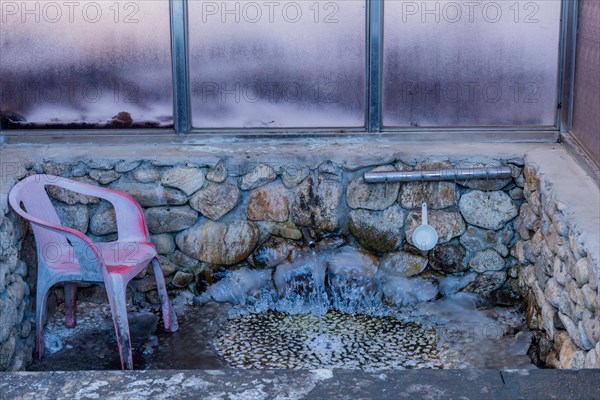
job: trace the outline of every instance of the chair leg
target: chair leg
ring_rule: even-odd
[[[126,283],[122,281],[121,277],[117,275],[111,275],[111,284],[106,286],[107,293],[111,309],[119,351],[121,362],[121,369],[133,370],[133,361],[131,343],[127,313],[126,294]]]
[[[41,359],[43,355],[44,349],[44,326],[43,321],[45,313],[47,296],[48,288],[44,285],[38,285],[37,289],[36,298],[36,349],[39,359]]]
[[[178,326],[177,317],[171,304],[169,299],[163,274],[158,259],[154,258],[152,262],[154,274],[157,284],[157,288],[159,293],[159,297],[161,302],[164,325],[166,331],[171,332],[175,332],[178,330]]]
[[[64,282],[65,305],[66,319],[65,323],[66,327],[70,328],[74,328],[76,325],[76,307],[77,287],[77,283],[73,282]]]

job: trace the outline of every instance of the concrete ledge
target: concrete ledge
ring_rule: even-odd
[[[129,399],[201,399],[378,399],[530,399],[600,399],[600,370],[561,371],[555,370],[416,370],[373,372],[342,370],[286,371],[278,370],[200,370],[196,371],[137,371],[127,372],[107,371],[35,373],[0,373],[0,391],[3,399]]]

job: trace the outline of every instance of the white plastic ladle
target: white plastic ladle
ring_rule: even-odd
[[[436,231],[432,226],[428,225],[427,211],[427,207],[426,203],[422,203],[422,224],[413,232],[412,237],[413,244],[418,248],[423,251],[427,251],[432,249],[437,243],[438,239],[438,235]]]

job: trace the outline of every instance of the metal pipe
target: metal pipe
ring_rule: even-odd
[[[489,179],[506,178],[511,177],[512,172],[509,167],[474,167],[470,168],[459,168],[451,169],[429,170],[402,171],[384,172],[368,172],[364,173],[364,181],[368,183],[399,182],[439,181],[454,180],[461,181],[471,179]]]
[[[312,237],[312,236],[308,227],[302,227],[301,230],[303,236],[309,248],[314,248],[316,247],[316,243]]]

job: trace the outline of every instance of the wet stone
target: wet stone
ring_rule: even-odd
[[[580,287],[589,282],[589,263],[587,258],[582,258],[577,261],[574,267],[574,278],[576,279],[577,283]],[[593,270],[592,273],[596,273]]]
[[[430,209],[441,209],[456,205],[459,198],[459,194],[455,184],[448,182],[431,182],[425,183],[417,182],[404,184],[400,190],[398,201],[403,208],[410,209],[420,208],[422,203],[425,201]]]
[[[585,310],[582,315],[582,321],[580,321],[584,332],[590,342],[592,341],[595,343],[600,342],[600,320],[593,312],[589,310]]]
[[[161,177],[160,172],[153,168],[138,168],[133,171],[132,176],[135,181],[142,183],[149,183],[156,182],[160,181]]]
[[[319,174],[323,176],[327,179],[331,179],[341,181],[342,177],[342,170],[331,162],[327,161],[319,166],[318,170]]]
[[[138,167],[141,163],[140,161],[119,161],[115,166],[114,170],[119,173],[124,173],[129,172],[133,170]]]
[[[240,200],[240,191],[237,186],[229,183],[221,184],[217,184],[210,182],[206,186],[194,194],[190,200],[190,206],[198,212],[214,221],[218,220],[232,210],[233,210]]]
[[[288,199],[286,190],[281,183],[274,183],[256,189],[251,192],[247,210],[248,219],[255,221],[265,221],[284,222],[288,220],[289,213],[288,208]]]
[[[154,207],[146,209],[144,212],[145,219],[150,232],[156,234],[177,232],[188,228],[196,224],[198,220],[198,213],[190,208],[189,206],[169,206],[165,207]]]
[[[188,285],[194,281],[194,274],[186,272],[181,271],[177,271],[173,277],[171,284],[176,287],[181,288],[187,287]]]
[[[522,300],[521,296],[520,296],[508,287],[505,284],[504,286],[490,293],[487,297],[488,301],[495,305],[503,306],[507,307],[512,306],[519,304]]]
[[[459,274],[448,275],[440,281],[439,287],[440,293],[446,296],[456,293],[462,290],[476,279],[477,273],[471,272],[463,275]]]
[[[240,189],[245,191],[254,189],[271,182],[275,180],[277,176],[275,172],[271,166],[264,164],[258,164],[248,173],[242,176],[240,184]]]
[[[527,163],[524,168],[523,173],[525,180],[525,188],[531,192],[537,191],[539,182],[539,175],[537,170],[537,166],[530,163]]]
[[[213,264],[233,265],[243,260],[248,257],[254,248],[258,239],[259,232],[257,227],[252,223],[244,221],[237,221],[227,225],[210,221],[202,225],[194,227],[180,233],[176,237],[176,242],[179,249],[189,256],[201,261]]]
[[[303,236],[302,233],[294,223],[289,219],[288,221],[279,223],[273,222],[259,222],[259,226],[263,227],[269,234],[280,237],[289,239],[298,240],[302,239]]]
[[[446,273],[453,273],[466,271],[468,269],[468,265],[464,261],[466,253],[465,248],[459,244],[451,243],[435,246],[429,254],[429,263],[433,269]]]
[[[158,254],[162,254],[163,255],[172,253],[175,249],[175,243],[173,235],[165,233],[161,234],[151,235],[150,239],[155,246]]]
[[[156,289],[157,287],[156,279],[153,276],[147,275],[140,279],[133,279],[129,284],[131,287],[140,292],[145,293]]]
[[[261,268],[272,268],[284,262],[292,261],[296,254],[300,253],[301,247],[297,242],[280,238],[273,237],[269,239],[264,243],[251,255],[249,259],[253,266]]]
[[[420,274],[427,266],[428,260],[424,257],[402,251],[389,253],[383,257],[380,263],[380,270],[390,274],[392,274],[404,277],[411,277]]]
[[[473,253],[496,247],[500,239],[498,233],[494,231],[486,230],[472,226],[468,226],[465,233],[460,238],[460,242],[468,252]]]
[[[95,204],[99,202],[98,198],[93,196],[89,196],[71,191],[57,186],[52,186],[52,182],[48,182],[46,189],[50,196],[67,204],[72,205],[79,203],[85,205],[91,204]],[[95,181],[88,178],[75,178],[74,180],[76,181],[93,185],[98,185]]]
[[[350,218],[349,227],[351,232],[363,246],[368,249],[383,253],[395,250],[400,245],[403,238],[402,228],[404,224],[404,211],[396,204],[383,211],[354,210],[350,212]]]
[[[86,163],[88,167],[92,169],[109,170],[113,169],[116,163],[115,161],[107,160],[102,160],[94,159],[92,160],[87,160]]]
[[[470,291],[486,296],[502,286],[506,280],[506,272],[502,271],[494,271],[492,272],[487,272],[479,274],[475,277],[474,281],[465,287],[465,291]]]
[[[591,349],[586,355],[586,357],[584,363],[584,368],[588,368],[592,369],[593,368],[597,368],[598,366],[596,362],[597,355],[595,349]]]
[[[71,176],[76,177],[82,177],[86,175],[87,173],[87,166],[82,162],[80,162],[72,166],[71,171]]]
[[[117,231],[117,226],[115,210],[110,203],[103,201],[101,205],[98,208],[92,215],[90,219],[89,229],[92,234],[98,236],[102,236],[118,232]]]
[[[507,186],[512,180],[512,178],[504,178],[500,179],[474,179],[462,181],[457,182],[461,185],[471,189],[485,191],[495,191],[500,190]]]
[[[518,215],[518,210],[510,197],[505,193],[500,191],[494,192],[490,192],[472,191],[462,196],[459,203],[461,213],[467,222],[482,228],[493,230],[497,230],[503,227],[503,225]]]
[[[176,272],[177,268],[175,264],[174,264],[167,258],[165,256],[159,255],[159,261],[160,267],[164,277],[166,277],[170,276]]]
[[[189,167],[175,167],[163,172],[160,182],[164,185],[178,189],[184,192],[188,197],[200,189],[204,184],[205,179],[203,171],[197,168]]]
[[[582,289],[585,305],[589,310],[593,311],[594,310],[596,305],[597,305],[597,293],[594,289],[593,290],[589,284],[587,284],[582,287]]]
[[[219,161],[214,168],[210,168],[206,176],[206,179],[211,182],[220,183],[224,182],[227,178],[228,174],[228,169],[223,161]]]
[[[585,334],[583,330],[580,332],[578,325],[568,316],[559,311],[558,315],[562,323],[567,331],[569,335],[570,339],[579,349],[589,350],[595,346],[592,344]]]
[[[509,191],[509,196],[514,200],[520,200],[524,199],[523,189],[518,187],[514,188]]]
[[[48,161],[43,164],[43,171],[45,174],[57,176],[67,176],[71,169],[68,164],[60,163]]]
[[[563,297],[566,293],[565,288],[558,283],[554,277],[548,279],[544,288],[544,293],[546,298],[550,303],[556,307],[559,307],[564,299]]]
[[[426,302],[435,299],[439,293],[439,289],[437,283],[437,279],[430,279],[426,277],[419,276],[410,278],[406,278],[397,276],[392,276],[383,283],[383,293],[387,301],[398,306],[404,306],[416,304],[420,302]]]
[[[171,205],[182,205],[187,203],[187,198],[184,193],[178,190],[164,187],[158,183],[122,183],[118,182],[112,185],[112,188],[123,191],[131,195],[142,207],[153,207]]]
[[[57,203],[54,206],[62,225],[75,229],[83,233],[87,233],[89,222],[89,218],[88,207],[80,204],[68,205]]]
[[[117,172],[113,170],[92,170],[88,173],[90,177],[101,184],[105,185],[110,183],[120,178],[121,175]]]
[[[373,278],[378,270],[378,261],[377,257],[363,249],[350,246],[345,246],[336,250],[327,260],[328,271],[333,276],[360,279],[369,279]]]
[[[307,178],[310,173],[310,168],[307,166],[291,165],[282,166],[281,177],[283,185],[287,188],[293,188],[299,185],[303,180]]]
[[[339,222],[338,211],[343,189],[341,182],[321,176],[311,175],[295,188],[293,196],[291,200],[290,212],[294,223],[300,226],[305,226],[327,231],[334,231],[338,228]]]
[[[16,344],[16,339],[14,335],[11,335],[5,342],[0,345],[0,370],[5,371],[8,367],[13,356],[15,350]]]
[[[489,271],[497,271],[502,270],[505,266],[505,260],[494,250],[489,249],[481,252],[477,253],[473,256],[469,262],[469,267],[475,271],[481,273]]]
[[[199,266],[199,261],[193,258],[188,256],[182,252],[178,250],[176,250],[169,256],[169,260],[178,265],[188,268],[195,268]]]
[[[400,187],[400,183],[366,183],[362,174],[352,180],[348,186],[346,197],[347,202],[350,208],[355,209],[365,209],[377,211],[383,210],[395,203]],[[372,172],[385,172],[396,171],[394,167],[390,166],[383,166],[372,169]]]
[[[530,231],[536,230],[536,225],[538,224],[539,218],[535,211],[527,202],[521,205],[519,214],[521,221],[526,228]]]

